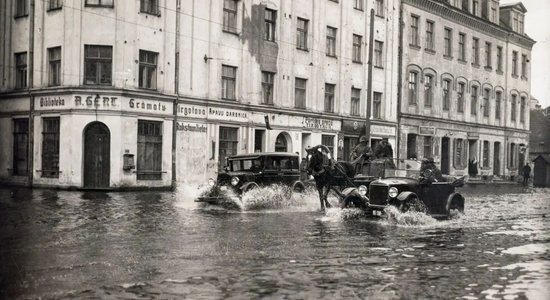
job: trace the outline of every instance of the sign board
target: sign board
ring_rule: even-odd
[[[420,126],[419,130],[419,134],[422,135],[435,135],[435,127],[430,127]]]
[[[391,136],[395,136],[395,127],[391,126],[375,125],[371,125],[371,135]]]

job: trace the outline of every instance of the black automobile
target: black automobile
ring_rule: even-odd
[[[448,177],[444,182],[428,181],[422,178],[394,177],[381,178],[377,179],[368,174],[358,174],[353,180],[356,187],[349,187],[343,190],[342,207],[348,207],[353,206],[366,210],[370,215],[380,216],[385,208],[389,205],[393,205],[397,207],[402,211],[407,211],[413,209],[426,212],[435,218],[449,218],[459,212],[464,212],[464,198],[460,193],[456,191],[456,187],[460,185],[461,181]]]
[[[195,201],[202,202],[215,203],[224,198],[231,197],[239,197],[244,193],[261,186],[267,186],[275,184],[280,184],[288,186],[290,190],[300,192],[306,188],[300,180],[299,156],[293,153],[274,152],[260,153],[241,154],[229,157],[223,171],[218,174],[217,179],[209,179],[208,183],[212,188]]]

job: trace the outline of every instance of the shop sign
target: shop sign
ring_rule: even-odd
[[[159,112],[164,113],[168,110],[167,108],[167,104],[160,101],[156,101],[144,100],[138,99],[138,100],[131,98],[128,103],[130,109],[133,110],[138,110],[150,112]]]
[[[211,119],[227,121],[243,121],[248,122],[249,114],[251,113],[244,111],[231,109],[221,108],[207,107],[203,106],[191,105],[179,104],[177,110],[178,116],[182,116],[195,118],[206,119]]]
[[[207,126],[204,124],[193,123],[181,122],[177,122],[177,130],[179,131],[188,132],[207,133]]]
[[[479,139],[480,134],[478,133],[480,132],[467,132],[467,136],[468,138]]]
[[[371,125],[371,134],[375,135],[390,136],[395,136],[395,127],[378,125]]]
[[[334,121],[332,120],[323,119],[310,117],[304,117],[302,123],[304,128],[313,129],[325,129],[334,130],[334,124],[333,126]]]
[[[97,96],[74,96],[74,108],[91,108],[93,109],[100,108],[106,109],[111,108],[119,108],[119,101],[117,97],[103,96],[95,95]]]
[[[39,97],[38,100],[38,107],[43,108],[48,108],[61,107],[65,106],[65,99],[58,96],[56,97],[51,97],[45,96],[47,97]]]
[[[343,120],[342,123],[342,131],[346,133],[353,134],[361,134],[364,132],[365,128],[365,123],[366,122],[362,121]]]
[[[424,135],[435,135],[435,127],[428,127],[420,126],[419,130],[419,134]]]

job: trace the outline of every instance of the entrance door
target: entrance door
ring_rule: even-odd
[[[449,149],[450,145],[450,139],[447,137],[443,137],[441,143],[441,170],[442,174],[449,175],[450,167],[449,153],[450,153]]]
[[[494,144],[494,148],[493,159],[494,157],[493,166],[493,174],[497,176],[500,175],[500,144],[499,142],[495,142]]]
[[[105,124],[98,122],[93,122],[86,127],[84,133],[84,187],[89,188],[109,188],[110,184],[110,134],[109,130]]]

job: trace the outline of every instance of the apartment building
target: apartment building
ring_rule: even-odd
[[[403,59],[400,112],[399,158],[418,159],[433,157],[438,162],[444,174],[467,175],[469,162],[477,160],[480,175],[515,176],[526,161],[529,137],[530,61],[532,47],[535,42],[524,33],[525,7],[520,3],[501,5],[498,0],[454,0],[440,1],[418,0],[402,0],[403,39]]]
[[[313,1],[305,0],[232,0],[216,1],[182,0],[175,1],[161,0],[122,1],[106,0],[10,0],[0,3],[0,22],[5,28],[0,34],[0,75],[0,180],[4,182],[34,185],[85,188],[166,187],[175,183],[200,183],[215,175],[228,155],[260,151],[282,151],[303,153],[305,146],[323,143],[331,148],[335,157],[346,158],[358,137],[363,133],[369,98],[372,115],[371,135],[373,143],[384,138],[395,145],[397,128],[397,83],[398,0]],[[368,92],[368,54],[371,9],[374,9],[372,91]]]

